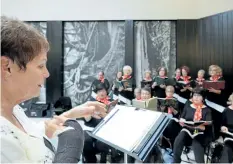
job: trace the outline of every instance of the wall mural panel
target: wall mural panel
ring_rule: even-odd
[[[125,53],[125,34],[124,21],[104,21],[102,22],[65,22],[64,25],[64,96],[68,96],[71,97],[73,105],[77,105],[86,101],[89,96],[90,92],[90,88],[92,83],[97,76],[99,71],[105,71],[105,76],[111,83],[116,75],[116,73],[122,69],[124,63]]]
[[[168,76],[172,76],[176,67],[176,31],[175,22],[171,21],[134,21],[134,41],[135,63],[135,72],[136,78],[135,76],[137,86],[140,86],[140,82],[144,75],[144,71],[148,69],[152,71],[157,70],[160,66],[164,66],[169,70]]]

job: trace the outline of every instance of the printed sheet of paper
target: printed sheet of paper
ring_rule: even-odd
[[[118,104],[112,112],[105,119],[112,116],[110,115],[117,110],[118,110],[116,114],[104,125],[102,127],[95,135],[120,147],[125,149],[126,150],[131,151],[138,143],[149,131],[152,127],[156,121],[161,115],[163,113],[146,110],[135,110],[135,107],[131,107],[119,106]]]

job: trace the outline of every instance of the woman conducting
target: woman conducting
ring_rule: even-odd
[[[40,126],[30,121],[23,111],[17,104],[32,98],[39,96],[40,90],[45,81],[45,79],[49,77],[49,73],[46,67],[47,57],[47,53],[49,49],[49,45],[45,37],[32,27],[18,20],[14,20],[6,17],[1,17],[1,114],[0,118],[1,122],[1,163],[27,162],[32,163],[78,163],[83,147],[84,137],[82,129],[78,123],[71,119],[89,116],[91,115],[97,118],[104,117],[106,114],[105,105],[97,102],[88,102],[80,106],[78,106],[46,122]],[[58,147],[56,152],[48,139],[55,136],[58,136]]]

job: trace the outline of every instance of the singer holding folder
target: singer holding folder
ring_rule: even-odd
[[[204,163],[204,149],[211,140],[211,128],[202,124],[197,126],[193,126],[193,128],[186,128],[184,121],[194,121],[192,122],[201,121],[212,121],[211,112],[209,108],[203,104],[204,94],[202,90],[194,88],[192,94],[193,99],[192,97],[193,102],[188,106],[186,106],[181,115],[180,124],[183,128],[176,138],[174,144],[174,149],[173,147],[174,155],[174,163],[180,163],[181,161],[181,156],[184,146],[187,146],[191,144],[194,152],[196,162],[199,163]],[[194,138],[189,134],[193,133],[194,135],[200,131],[203,131],[203,134],[198,135]]]
[[[166,98],[162,101],[165,101],[165,103],[160,103],[160,105],[159,107],[161,111],[172,115],[174,119],[175,118],[179,118],[180,116],[180,111],[178,106],[178,102],[177,99],[173,98],[173,93],[174,95],[175,90],[173,86],[167,86],[165,91],[166,95]],[[179,125],[176,121],[173,120],[172,119],[166,128],[163,133],[162,143],[162,147],[167,148],[168,148],[172,149],[173,147],[174,141],[178,134],[179,134],[180,130],[181,129]],[[160,101],[159,99],[158,101]],[[170,104],[169,102],[170,100]]]
[[[222,124],[221,128],[222,134],[224,138],[225,139],[224,144],[222,155],[220,161],[220,163],[232,163],[233,161],[233,136],[228,135],[224,135],[228,132],[232,134],[233,134],[233,101],[233,94],[231,94],[230,98],[229,96],[229,100],[231,104],[231,105],[225,109],[223,113]],[[226,138],[231,138],[228,140],[226,140]]]
[[[111,148],[111,147],[104,143],[95,139],[88,135],[86,131],[84,131],[85,138],[83,154],[84,158],[84,163],[96,163],[97,161],[96,154],[100,153],[101,158],[100,159],[100,163],[106,163],[106,158],[108,153]],[[97,85],[95,90],[94,90],[97,94],[96,99],[92,98],[91,97],[91,101],[97,101],[106,105],[109,105],[113,100],[108,97],[107,91],[104,84],[102,83],[101,83]],[[91,127],[95,128],[102,120],[103,119],[97,119],[93,117],[89,116],[90,117],[85,117],[84,122],[85,120],[85,125]],[[115,157],[117,154],[116,150],[113,150],[112,148],[112,152],[114,152],[114,156],[112,153],[112,161],[115,162],[116,162]]]
[[[206,99],[217,104],[222,106],[226,106],[226,101],[227,97],[225,97],[225,89],[217,90],[219,89],[209,88],[206,92]],[[217,82],[224,81],[223,77],[222,76],[222,69],[217,65],[213,65],[209,66],[209,73],[210,77],[208,80],[213,82]],[[213,123],[214,127],[215,139],[218,139],[220,134],[220,132],[221,120],[218,118],[221,118],[222,113],[213,108],[210,109],[213,109],[212,112]]]

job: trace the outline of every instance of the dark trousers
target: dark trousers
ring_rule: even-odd
[[[229,141],[227,141],[224,145],[221,158],[220,159],[220,163],[232,163],[233,161],[233,142]]]
[[[101,156],[100,163],[106,163],[106,157],[109,151],[110,147],[104,143],[95,139],[91,137],[85,132],[85,139],[83,152],[83,156],[85,160],[83,161],[86,163],[96,163],[97,161],[96,154],[99,153],[100,153]]]
[[[195,157],[195,161],[198,163],[204,163],[204,147],[202,141],[204,140],[203,135],[197,136],[193,139],[185,132],[183,131],[181,131],[176,138],[174,144],[173,153],[174,151],[174,163],[180,163],[181,161],[181,155],[183,151],[184,146],[190,145],[191,143],[194,153]]]
[[[166,148],[170,148],[173,149],[173,147],[175,139],[178,135],[181,129],[181,126],[175,121],[173,120],[172,119],[166,128],[163,133],[162,143],[162,147]]]

